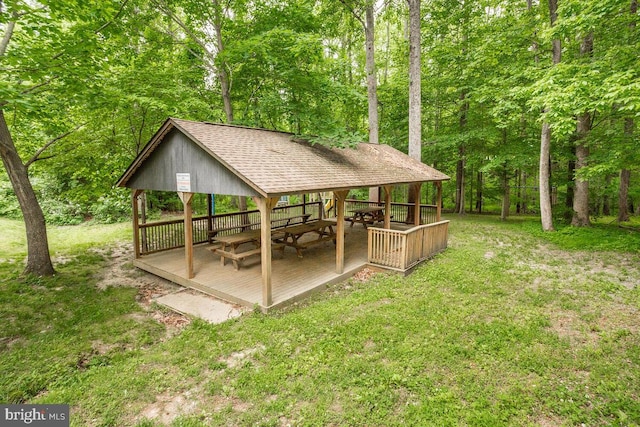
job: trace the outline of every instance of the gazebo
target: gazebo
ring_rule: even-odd
[[[379,209],[380,216],[362,222],[365,227],[379,219],[383,227],[368,226],[368,261],[364,264],[407,272],[418,263],[446,247],[448,221],[441,221],[441,183],[450,177],[389,146],[360,143],[354,148],[332,148],[302,140],[292,134],[262,129],[168,118],[120,178],[116,185],[132,189],[135,257],[134,265],[184,285],[208,292],[233,302],[259,306],[264,310],[283,305],[286,300],[273,300],[272,265],[272,251],[289,244],[283,237],[290,227],[325,219],[323,204],[307,205],[305,195],[332,191],[335,202],[335,211],[330,235],[325,235],[335,243],[335,272],[340,278],[345,272],[345,230],[350,221],[353,230],[354,217],[345,215],[348,192],[352,189],[379,187],[384,189],[384,202],[357,202],[372,210]],[[216,291],[213,285],[204,289],[194,281],[194,247],[199,244],[210,245],[217,238],[253,230],[256,235],[254,241],[258,246],[250,254],[260,255],[260,276],[261,300],[257,302]],[[151,224],[139,224],[138,199],[144,190],[177,192],[184,205],[184,221],[176,222],[180,227],[154,240],[171,242],[153,250],[146,250],[152,231]],[[219,194],[251,197],[259,210],[255,213],[256,221],[247,220],[249,214],[241,212],[235,215],[243,221],[234,222],[230,216],[209,215],[195,219],[192,214],[192,198],[197,194]],[[393,221],[401,225],[409,217],[413,222],[407,230],[392,230],[392,216],[391,190],[397,185],[409,185],[417,194],[415,206],[405,206]],[[151,267],[144,260],[145,254],[184,247],[184,257],[180,273],[165,271],[161,264]],[[433,213],[429,224],[424,225],[425,205],[420,204],[420,186],[426,182],[434,182],[436,190],[436,204],[428,207]],[[303,195],[302,215],[297,211],[275,211],[281,196]],[[235,255],[214,247],[222,257]],[[294,245],[299,256],[304,245]],[[234,273],[239,278],[243,269]]]

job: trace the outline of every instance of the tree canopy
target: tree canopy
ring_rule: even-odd
[[[238,123],[317,136],[319,140],[339,141],[368,140],[367,71],[363,25],[353,13],[372,5],[363,2],[206,0],[132,0],[91,2],[70,0],[28,2],[5,0],[0,5],[2,79],[0,83],[0,101],[7,126],[48,221],[63,223],[86,219],[113,220],[128,213],[128,195],[111,188],[116,179],[166,117]],[[515,2],[435,0],[421,5],[421,159],[456,178],[444,186],[445,207],[461,213],[498,207],[508,194],[510,211],[539,213],[538,179],[541,124],[547,123],[550,129],[550,187],[556,221],[571,213],[575,180],[588,180],[589,214],[609,214],[624,206],[636,213],[640,204],[639,145],[635,121],[640,114],[640,41],[636,0],[558,0],[555,24],[551,26],[549,3],[523,0]],[[378,92],[379,142],[409,151],[409,3],[391,0],[373,4]],[[0,215],[19,216],[21,212],[6,174],[0,174]],[[562,60],[555,65],[551,56],[554,39],[562,43]],[[623,204],[616,204],[626,174],[630,175]],[[583,163],[576,167],[576,148],[589,148]],[[578,133],[578,118],[588,117],[587,132]],[[585,55],[583,41],[592,40],[591,50]]]

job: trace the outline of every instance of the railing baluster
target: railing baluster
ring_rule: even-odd
[[[421,261],[434,255],[447,247],[448,227],[449,220],[436,223],[417,226],[407,230],[392,230],[369,227],[369,236],[370,242],[368,260],[371,264],[406,270]]]

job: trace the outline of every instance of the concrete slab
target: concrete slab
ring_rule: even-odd
[[[232,318],[238,317],[244,312],[241,308],[232,304],[217,299],[208,295],[187,290],[177,292],[164,295],[155,299],[157,303],[179,312],[183,314],[200,318],[210,323],[216,324],[221,323]]]

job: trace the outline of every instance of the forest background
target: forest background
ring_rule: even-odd
[[[341,144],[369,140],[367,69],[376,86],[379,141],[407,152],[409,129],[409,7],[406,1],[290,1],[204,0],[40,1],[0,0],[0,70],[0,129],[5,170],[12,170],[4,155],[15,146],[49,224],[70,224],[92,219],[106,223],[130,216],[130,194],[112,185],[167,117],[241,124],[291,132]],[[456,212],[494,210],[539,214],[539,174],[550,172],[549,190],[554,221],[576,220],[576,198],[588,210],[586,226],[590,215],[617,215],[620,222],[640,210],[640,154],[636,122],[640,112],[640,43],[636,0],[481,1],[433,0],[421,3],[421,158],[453,178],[444,188],[445,208]],[[0,173],[0,216],[22,217],[9,176],[3,169]],[[175,195],[154,195],[149,201],[156,210],[180,207]],[[365,29],[373,36],[375,68],[366,68]],[[228,197],[216,200],[219,209],[237,203]],[[549,156],[540,149],[548,137]]]

